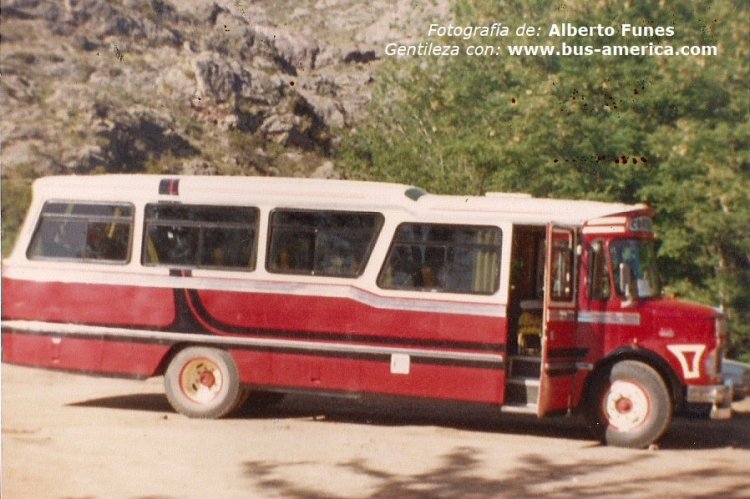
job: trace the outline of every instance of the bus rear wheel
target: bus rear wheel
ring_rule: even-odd
[[[669,392],[661,376],[651,367],[641,362],[633,361],[623,361],[616,364],[608,371],[595,380],[586,407],[586,415],[589,425],[596,437],[609,445],[632,448],[644,448],[657,441],[667,429],[672,417],[672,406]]]
[[[193,418],[219,418],[227,415],[241,403],[246,393],[240,385],[238,370],[230,354],[223,350],[204,347],[188,347],[176,354],[169,364],[164,377],[165,390],[168,401],[177,412]]]

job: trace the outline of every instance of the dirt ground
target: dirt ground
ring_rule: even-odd
[[[577,418],[547,420],[498,414],[493,408],[398,401],[347,399],[290,395],[281,404],[261,411],[246,410],[227,420],[192,420],[173,413],[164,398],[161,377],[144,381],[98,378],[2,365],[2,498],[74,498],[307,497],[311,498],[408,497],[492,497],[515,496],[586,497],[591,496],[750,497],[750,400],[735,404],[735,418],[727,423],[696,419],[676,419],[658,449],[638,451],[603,447],[591,439]]]

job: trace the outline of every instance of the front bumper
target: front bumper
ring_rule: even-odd
[[[686,400],[688,403],[705,404],[712,404],[710,415],[711,419],[731,419],[731,414],[732,392],[732,388],[724,385],[705,385],[701,386],[687,386]]]

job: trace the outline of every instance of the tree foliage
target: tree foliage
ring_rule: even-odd
[[[489,56],[421,57],[393,59],[385,63],[370,120],[345,136],[339,155],[351,177],[413,183],[439,193],[482,193],[488,191],[521,191],[543,196],[645,202],[656,208],[660,263],[668,292],[727,309],[734,353],[750,361],[750,181],[749,92],[748,3],[739,1],[611,2],[535,2],[464,0],[456,6],[457,25],[481,25],[499,21],[513,28],[525,23],[544,28],[554,23],[615,26],[618,32],[614,37],[547,38],[545,29],[542,36],[527,38],[511,36],[499,39],[499,44],[633,45],[668,44],[674,47],[712,45],[718,48],[718,56]],[[657,38],[620,37],[620,23],[647,26],[674,26],[674,36]],[[475,38],[460,43],[479,43]],[[454,37],[444,43],[458,43]]]

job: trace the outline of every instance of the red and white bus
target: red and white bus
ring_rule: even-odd
[[[96,374],[141,378],[164,375],[166,396],[176,411],[192,417],[222,417],[248,400],[269,400],[269,394],[303,390],[419,397],[494,404],[506,411],[546,415],[582,409],[599,437],[611,445],[643,447],[655,441],[666,431],[673,413],[691,403],[711,404],[713,418],[730,418],[730,394],[720,375],[726,319],[715,309],[662,297],[656,265],[650,207],[643,205],[533,198],[526,195],[490,193],[484,196],[432,195],[412,186],[352,181],[270,178],[126,175],[45,177],[34,182],[32,203],[12,254],[3,264],[2,349],[4,362]]]

